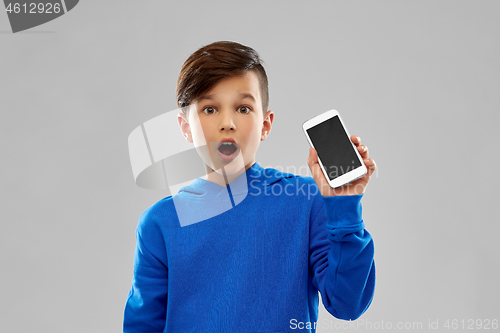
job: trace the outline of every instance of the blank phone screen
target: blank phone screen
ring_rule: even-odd
[[[313,144],[330,180],[332,180],[361,166],[361,164],[353,148],[349,137],[343,127],[338,116],[335,116],[323,122],[308,129],[307,132]]]

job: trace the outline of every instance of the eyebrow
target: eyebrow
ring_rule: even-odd
[[[239,93],[238,96],[241,99],[248,98],[255,102],[256,100],[254,96],[252,94],[248,93]],[[209,95],[204,95],[200,96],[197,100],[199,101],[206,100],[213,100],[215,96],[216,95],[211,94]]]

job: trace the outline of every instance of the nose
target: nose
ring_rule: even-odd
[[[224,131],[225,130],[235,130],[236,128],[235,123],[233,117],[233,115],[231,111],[226,110],[222,112],[221,111],[220,124],[220,130]]]

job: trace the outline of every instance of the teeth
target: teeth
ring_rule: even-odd
[[[222,145],[233,145],[233,143],[231,142],[222,142],[221,146]]]

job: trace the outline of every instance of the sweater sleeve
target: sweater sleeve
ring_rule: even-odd
[[[146,212],[141,216],[141,220],[136,231],[136,246],[134,258],[134,273],[132,281],[132,286],[129,292],[124,311],[123,330],[124,333],[163,332],[166,320],[168,275],[168,270],[160,244],[162,243],[161,234],[154,226],[148,225],[148,220],[151,219],[151,215]]]
[[[310,233],[310,258],[309,262],[313,285],[321,294],[323,305],[330,314],[339,319],[348,320],[354,320],[358,318],[367,310],[373,298],[375,282],[374,247],[372,237],[365,228],[361,215],[361,195],[327,197],[317,196],[323,199],[323,203],[318,203],[316,215],[310,214],[313,218]]]

